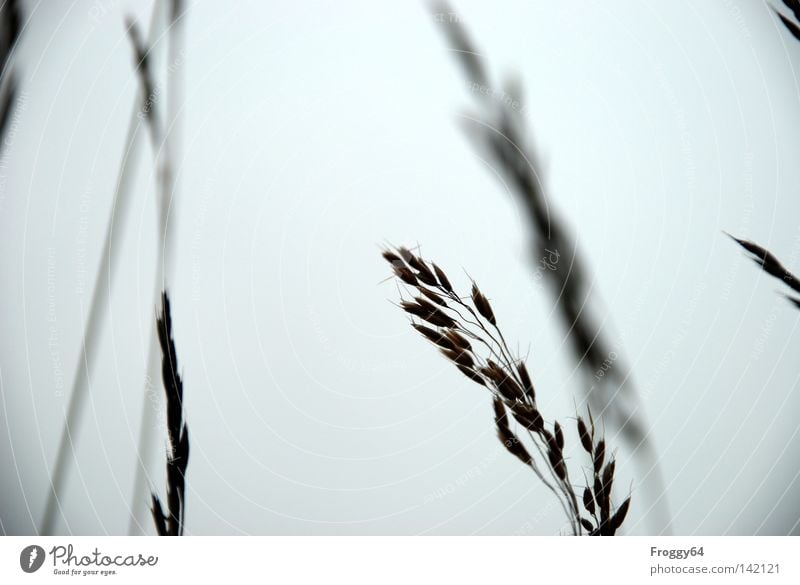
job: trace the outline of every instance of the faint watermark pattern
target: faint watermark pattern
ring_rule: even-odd
[[[548,499],[546,504],[538,507],[535,513],[524,523],[511,533],[512,536],[525,536],[540,533],[538,529],[544,520],[551,515],[558,505],[555,501]],[[568,525],[561,529],[562,533],[566,528],[567,532],[571,530]]]
[[[472,481],[483,475],[486,471],[499,456],[501,452],[496,452],[485,457],[477,464],[471,467],[458,476],[455,480],[439,487],[424,496],[423,501],[425,505],[444,498],[453,494],[459,489],[465,486]]]
[[[149,115],[153,108],[158,102],[164,91],[164,83],[160,81],[155,83],[150,93],[146,96],[142,107],[137,114],[140,120],[145,120]],[[181,50],[173,60],[167,65],[167,72],[170,76],[181,67],[182,67],[185,61],[185,50]]]
[[[753,182],[753,164],[754,156],[751,151],[745,151],[743,159],[742,182],[744,193],[744,198],[741,216],[736,233],[739,234],[744,234],[748,233],[751,222],[754,209]],[[726,301],[729,299],[735,282],[735,278],[739,270],[743,263],[737,261],[732,263],[728,276],[722,288],[720,296],[721,300]]]
[[[209,177],[205,182],[200,193],[200,201],[198,210],[194,218],[194,231],[191,242],[191,297],[193,302],[196,303],[200,300],[201,283],[201,266],[202,262],[201,247],[202,239],[206,224],[208,212],[208,203],[213,191],[214,183],[213,177]]]
[[[82,297],[85,291],[87,272],[87,238],[89,222],[89,213],[93,190],[93,186],[91,180],[81,195],[79,205],[78,231],[75,240],[76,265],[75,278],[75,287],[74,291],[77,296]],[[101,253],[108,253],[104,249]]]
[[[494,87],[476,82],[468,82],[467,87],[469,91],[476,93],[495,101],[504,106],[519,113],[523,116],[527,116],[529,113],[526,107],[513,95],[504,90],[494,88]]]
[[[557,250],[552,250],[545,248],[545,254],[540,258],[533,276],[537,285],[541,285],[543,274],[545,274],[549,271],[553,271],[557,270],[560,254]]]
[[[653,373],[647,380],[643,387],[642,393],[643,399],[651,396],[656,386],[676,356],[676,350],[683,344],[694,321],[694,316],[697,310],[700,300],[706,289],[706,283],[700,283],[695,286],[694,293],[687,304],[686,309],[670,345],[659,361]]]
[[[673,85],[663,71],[658,68],[657,72],[659,88],[664,92],[670,108],[675,125],[679,132],[679,137],[681,152],[685,161],[686,187],[686,193],[690,196],[694,194],[696,190],[696,165],[692,135],[690,129],[685,111],[679,100]]]
[[[156,387],[151,376],[147,372],[144,382],[145,394],[148,402],[155,414],[153,418],[153,429],[159,431],[167,426],[166,413],[166,406],[161,398],[160,388]]]
[[[595,380],[599,381],[604,378],[606,374],[611,368],[618,358],[618,353],[612,349],[602,363],[595,372],[594,376]]]
[[[462,19],[458,13],[450,11],[438,11],[431,14],[433,21],[439,23],[461,23]]]
[[[54,248],[48,246],[47,253],[47,260],[46,281],[48,338],[47,347],[52,369],[53,381],[56,397],[63,396],[64,378],[62,363],[59,346],[59,334],[57,322],[56,281],[56,253]]]
[[[87,13],[88,18],[92,20],[95,25],[99,24],[116,6],[118,4],[118,0],[94,0]]]
[[[744,16],[739,5],[731,0],[722,0],[722,4],[731,15],[732,19],[743,38],[750,39],[752,35],[748,26],[747,20]]]
[[[318,311],[314,305],[312,299],[309,299],[309,305],[308,316],[314,331],[315,337],[325,355],[333,359],[348,372],[359,374],[371,374],[382,373],[407,369],[409,365],[406,361],[393,356],[389,358],[383,358],[379,361],[372,359],[357,360],[350,357],[341,350],[342,345],[333,342],[321,322]]]

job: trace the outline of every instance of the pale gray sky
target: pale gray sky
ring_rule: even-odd
[[[404,315],[390,303],[398,295],[379,253],[382,243],[417,245],[465,286],[467,270],[490,296],[508,340],[526,354],[544,409],[563,420],[572,415],[578,384],[549,293],[530,274],[525,225],[518,209],[458,127],[472,96],[423,2],[199,2],[190,3],[186,32],[185,89],[176,215],[177,268],[171,292],[192,449],[188,473],[187,532],[194,534],[553,534],[564,525],[550,495],[495,439],[489,399],[411,332]],[[640,390],[668,485],[677,534],[787,534],[800,516],[800,439],[797,435],[799,315],[780,295],[778,283],[760,272],[720,230],[756,240],[776,253],[792,269],[800,269],[800,102],[796,74],[800,48],[763,3],[739,0],[709,2],[618,0],[611,2],[457,2],[455,8],[496,74],[518,74],[549,196],[575,233]],[[0,164],[0,278],[1,282],[0,520],[6,533],[33,533],[40,521],[93,281],[137,82],[122,17],[131,11],[147,26],[151,2],[25,2],[28,21],[16,62],[24,94]],[[157,216],[151,152],[146,147],[86,418],[58,532],[127,533],[152,305]],[[635,487],[628,532],[646,532]],[[163,453],[158,448],[152,481],[163,492]]]

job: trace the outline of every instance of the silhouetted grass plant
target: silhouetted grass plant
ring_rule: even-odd
[[[751,259],[766,273],[781,281],[796,293],[800,293],[800,282],[797,277],[784,267],[775,255],[765,248],[751,241],[738,238],[724,231],[727,235],[749,253]],[[783,24],[796,40],[800,41],[800,26],[789,18],[783,15],[780,11],[773,7],[773,9]],[[800,0],[782,0],[784,5],[791,10],[795,19],[800,21]],[[800,297],[784,295],[796,308],[800,308]]]
[[[763,247],[748,240],[740,239],[726,233],[727,235],[749,253],[750,257],[763,271],[784,283],[788,287],[797,293],[800,293],[800,280],[787,269],[781,263],[776,256]],[[787,299],[797,307],[800,308],[800,298],[787,295],[785,295]]]
[[[89,381],[94,370],[114,282],[114,277],[117,273],[118,255],[121,248],[133,193],[134,181],[141,153],[142,125],[140,114],[145,111],[148,95],[143,86],[141,91],[133,103],[111,207],[105,233],[104,242],[81,341],[81,349],[71,387],[66,415],[54,463],[40,531],[46,535],[53,535],[60,505],[59,501],[66,484],[70,465],[75,461],[74,453],[90,387]],[[148,60],[141,60],[142,53],[148,54],[156,40],[161,36],[166,21],[160,17],[165,0],[160,0],[154,5],[149,29],[146,50],[140,38],[134,48],[137,73],[140,77],[152,78],[150,71],[141,72],[141,68],[148,68]]]
[[[162,356],[162,378],[166,400],[166,414],[168,438],[167,467],[167,513],[165,514],[159,497],[152,492],[152,511],[157,533],[161,536],[182,536],[184,531],[186,470],[189,458],[189,437],[183,411],[183,382],[179,372],[177,354],[173,335],[171,309],[168,296],[165,291],[162,295],[162,312],[156,323]]]
[[[177,143],[180,132],[179,112],[183,104],[181,65],[185,43],[184,30],[187,5],[183,0],[170,0],[165,17],[168,25],[166,104],[159,103],[159,97],[149,63],[149,49],[141,43],[136,23],[129,22],[129,29],[141,85],[146,98],[141,113],[149,128],[157,170],[157,232],[158,238],[157,255],[154,267],[154,304],[158,302],[160,291],[169,287],[173,270],[174,241],[172,226],[177,209],[176,200],[177,189],[176,170]],[[155,333],[150,339],[143,395],[143,404],[137,462],[133,487],[134,498],[129,532],[134,533],[140,529],[138,517],[144,506],[139,494],[144,490],[152,448],[152,436],[153,412],[149,405],[147,382],[156,376],[158,363]]]
[[[439,350],[465,377],[489,390],[493,397],[494,420],[499,440],[507,451],[532,470],[537,477],[558,499],[574,535],[615,535],[626,517],[630,504],[630,496],[616,509],[612,502],[612,488],[615,476],[616,462],[608,452],[605,442],[598,434],[590,411],[588,425],[581,417],[577,417],[577,431],[582,446],[592,461],[585,487],[577,492],[571,479],[562,425],[557,421],[549,422],[537,406],[535,389],[525,363],[512,352],[499,326],[495,312],[488,298],[473,281],[469,295],[458,295],[443,269],[404,248],[383,251],[383,258],[391,264],[395,277],[413,292],[410,299],[403,299],[399,306],[412,318],[412,327]],[[517,428],[511,428],[512,418]]]

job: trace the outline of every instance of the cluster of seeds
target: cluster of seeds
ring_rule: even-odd
[[[413,292],[410,299],[401,300],[400,306],[412,319],[412,327],[435,346],[461,372],[472,381],[485,387],[492,393],[496,426],[499,439],[508,452],[534,471],[537,476],[558,498],[570,524],[573,534],[614,535],[624,520],[630,504],[630,498],[613,511],[611,494],[615,468],[615,460],[606,461],[606,447],[603,439],[595,440],[595,425],[591,416],[589,426],[578,416],[577,429],[582,445],[592,460],[592,480],[583,491],[582,506],[570,479],[567,461],[564,454],[565,441],[563,429],[558,421],[548,424],[537,406],[534,386],[525,363],[514,356],[504,338],[489,300],[474,281],[469,295],[464,298],[458,295],[444,271],[434,263],[429,263],[404,247],[383,251],[383,256],[391,265],[395,276]],[[511,427],[509,414],[528,438],[529,449]]]
[[[184,531],[186,474],[189,457],[189,436],[183,410],[183,382],[178,369],[177,353],[173,336],[170,303],[167,293],[162,293],[162,311],[157,320],[157,330],[162,353],[162,379],[165,391],[167,415],[167,427],[169,442],[167,457],[167,512],[165,513],[158,495],[152,493],[152,512],[158,536],[182,536]]]

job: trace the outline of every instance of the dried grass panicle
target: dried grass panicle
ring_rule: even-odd
[[[493,310],[487,298],[480,291],[475,283],[473,283],[471,292],[474,305],[480,314],[493,325],[496,325],[496,322]]]
[[[405,248],[384,251],[383,257],[391,264],[397,279],[412,289],[411,300],[401,300],[400,306],[412,319],[412,327],[439,350],[466,377],[489,390],[493,396],[494,419],[498,437],[506,450],[534,472],[558,499],[574,534],[614,535],[621,526],[629,507],[630,497],[614,511],[611,495],[615,468],[613,459],[606,464],[606,445],[603,439],[595,440],[597,435],[591,414],[589,426],[578,416],[577,431],[582,445],[592,459],[591,480],[582,493],[576,493],[565,454],[566,439],[563,427],[557,420],[547,424],[536,403],[534,387],[526,366],[509,348],[497,323],[496,314],[486,296],[474,282],[469,295],[459,296],[442,269]],[[511,429],[512,418],[519,425],[518,430]],[[440,299],[434,304],[425,299]]]
[[[777,279],[781,280],[784,284],[795,292],[800,294],[800,280],[786,268],[782,264],[775,255],[763,247],[748,240],[740,239],[726,233],[727,235],[749,253],[752,260],[761,267],[763,271]],[[793,303],[796,307],[800,308],[800,298],[790,296],[786,295],[788,300]]]
[[[157,321],[157,330],[162,353],[162,377],[166,398],[167,427],[169,443],[167,461],[167,511],[166,515],[157,494],[152,493],[152,512],[156,527],[157,534],[161,536],[183,536],[185,513],[185,479],[189,456],[189,439],[187,426],[183,414],[183,384],[178,368],[177,354],[173,337],[171,310],[168,296],[165,291],[162,295],[162,312]]]

